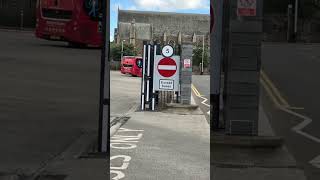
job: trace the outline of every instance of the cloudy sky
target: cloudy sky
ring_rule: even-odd
[[[123,10],[134,10],[151,11],[174,12],[188,13],[192,13],[209,14],[210,9],[209,8],[210,0],[110,0],[111,6],[111,40],[113,40],[114,27],[115,29],[117,25],[117,14],[118,8],[122,9]]]

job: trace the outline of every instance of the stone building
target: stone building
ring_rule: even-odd
[[[172,13],[140,11],[122,10],[118,10],[118,25],[115,30],[114,37],[115,42],[119,44],[123,41],[125,43],[130,43],[135,45],[140,53],[142,53],[143,41],[153,41],[158,42],[164,44],[168,43],[174,45],[185,43],[203,44],[203,39],[206,46],[209,46],[210,42],[210,36],[209,32],[210,22],[210,15],[196,14]]]

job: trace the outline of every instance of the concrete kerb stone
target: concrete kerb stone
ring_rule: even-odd
[[[35,31],[36,30],[32,28],[28,28],[20,29],[16,27],[10,27],[0,26],[0,31],[5,32],[19,32],[26,33],[30,33]]]
[[[222,146],[239,147],[258,148],[277,148],[281,147],[285,143],[284,142],[283,138],[274,136],[275,137],[269,136],[235,136],[221,135],[217,135],[213,134],[211,137],[211,143],[215,146]]]

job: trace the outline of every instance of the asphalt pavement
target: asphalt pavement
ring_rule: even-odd
[[[210,179],[210,130],[205,118],[200,110],[191,111],[187,110],[183,113],[171,109],[170,112],[135,112],[130,114],[128,122],[122,126],[119,130],[111,139],[111,178],[115,180],[121,179],[126,180],[162,180],[166,179],[175,180],[206,180]]]
[[[285,137],[286,143],[290,152],[292,152],[297,160],[299,165],[304,168],[309,180],[316,180],[320,179],[320,115],[319,107],[320,91],[320,73],[319,69],[320,65],[320,44],[286,44],[264,43],[262,50],[262,62],[265,75],[273,85],[273,93],[281,107],[275,107],[275,103],[266,95],[264,105],[267,109],[267,116],[271,117],[272,125],[278,135]]]
[[[193,93],[195,96],[195,100],[199,106],[200,108],[204,113],[209,123],[210,119],[210,75],[193,75],[192,78],[192,85],[193,83],[192,89]]]
[[[8,174],[17,174],[23,177],[38,173],[66,150],[69,146],[75,142],[86,132],[96,132],[98,124],[98,118],[100,55],[100,49],[81,49],[69,48],[66,43],[41,40],[35,38],[32,32],[6,31],[0,30],[0,140],[1,144],[0,153],[0,176]],[[121,76],[120,72],[111,72],[111,116],[116,117],[130,110],[139,100],[137,87],[140,87],[139,80],[132,80]]]

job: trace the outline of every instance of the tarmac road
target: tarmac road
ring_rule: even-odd
[[[264,103],[268,109],[267,114],[271,118],[273,127],[278,135],[285,137],[286,143],[290,150],[298,161],[298,164],[304,168],[307,176],[311,180],[316,180],[320,179],[320,115],[319,107],[320,91],[320,44],[272,44],[268,43],[263,45],[262,58],[263,56],[263,68],[266,75],[274,87],[278,89],[278,93],[273,93],[281,106],[290,106],[284,110],[280,110],[274,106],[274,102]]]
[[[100,51],[96,49],[75,49],[67,47],[66,43],[38,40],[29,32],[14,32],[0,30],[0,37],[0,140],[1,144],[0,153],[0,175],[11,174],[31,175],[47,164],[54,158],[60,154],[85,131],[96,131],[98,123],[98,112]],[[130,110],[139,99],[136,95],[136,87],[141,87],[138,80],[134,83],[119,84],[120,72],[111,72],[111,79],[112,86],[111,93],[111,116],[118,116]],[[130,77],[122,77],[125,79]]]
[[[209,123],[210,121],[210,75],[193,75],[192,78],[193,88],[192,88],[194,96],[196,97],[195,100],[200,107],[200,108],[204,113]]]

